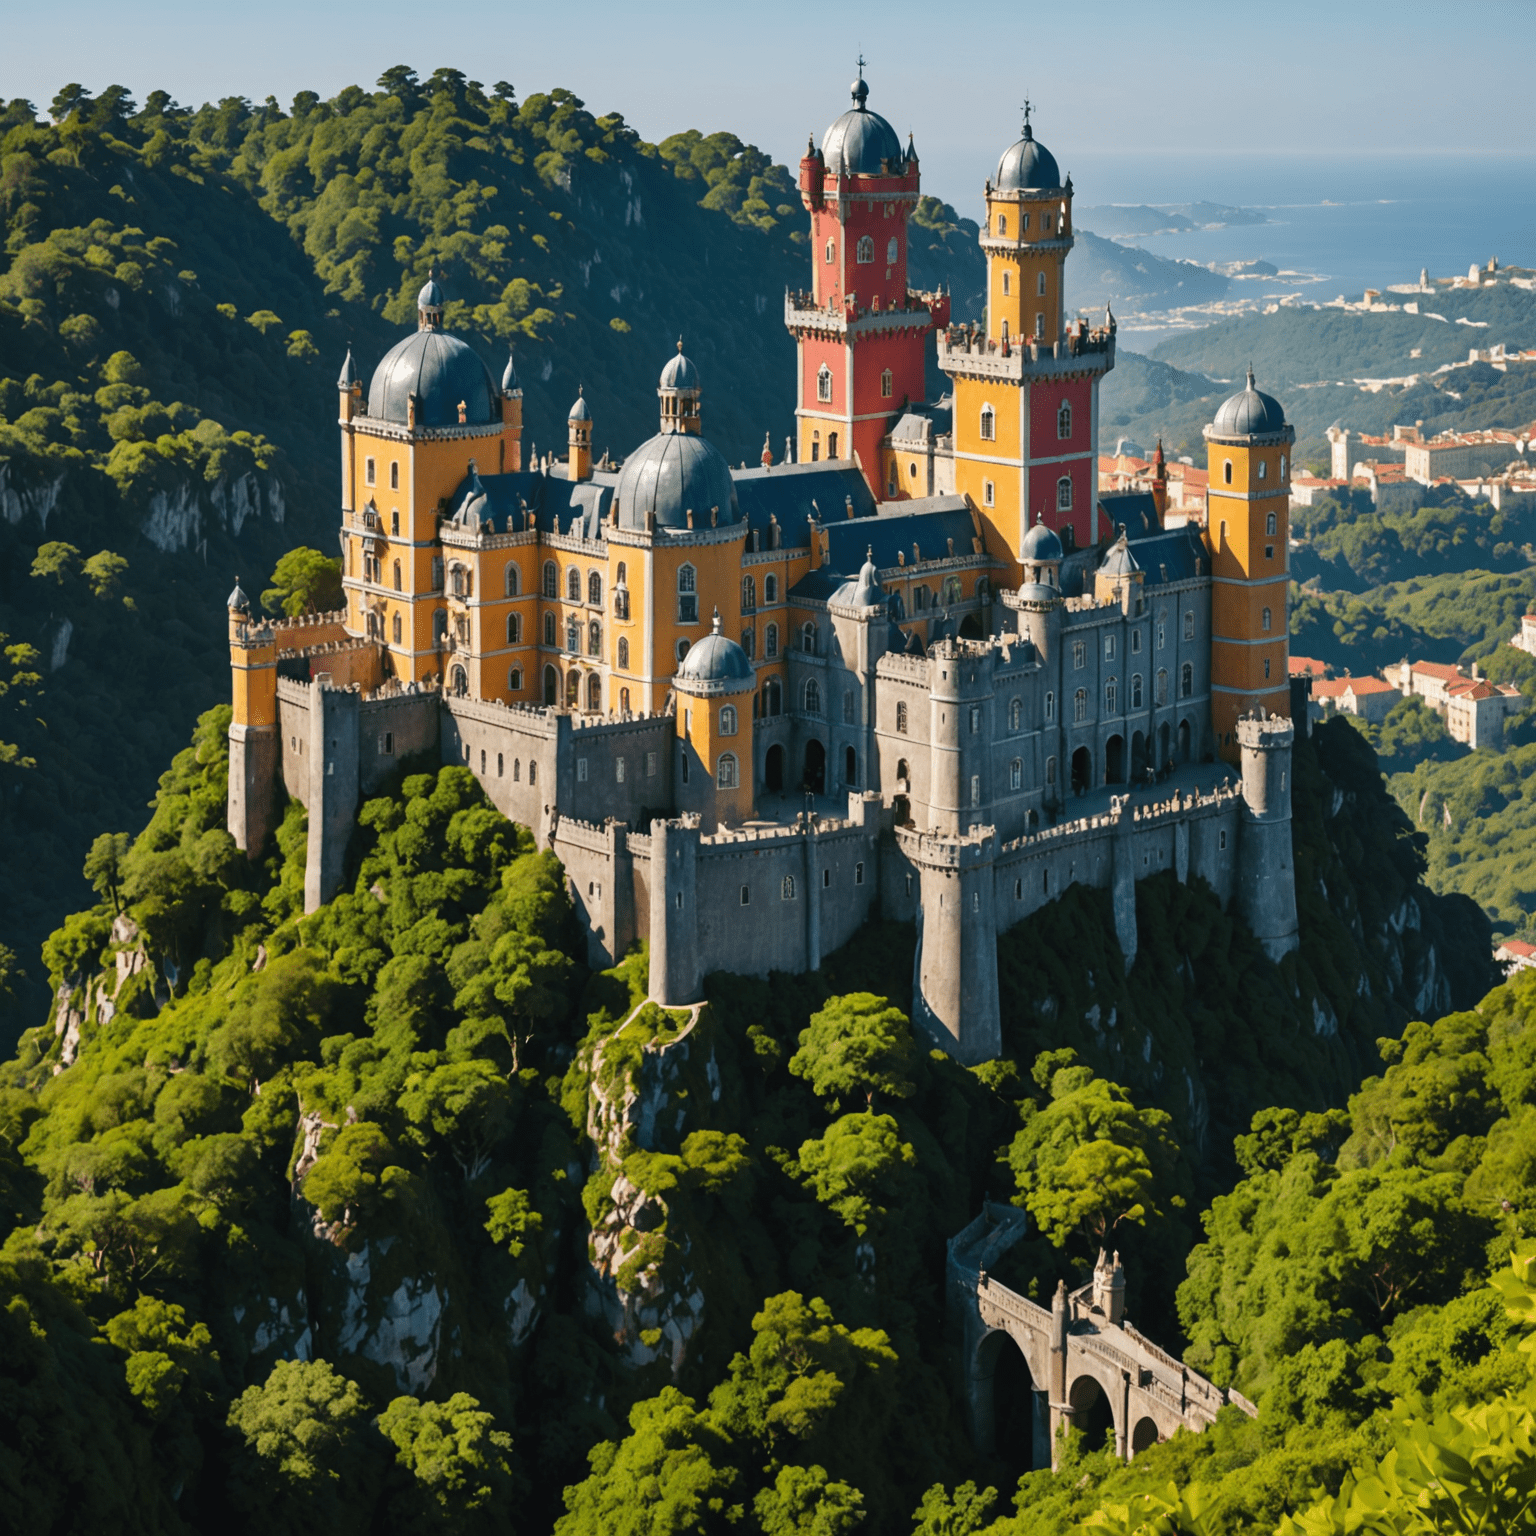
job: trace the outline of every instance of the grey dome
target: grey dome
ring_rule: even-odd
[[[1211,429],[1216,436],[1247,436],[1280,433],[1287,427],[1284,411],[1277,400],[1255,389],[1254,375],[1251,366],[1247,373],[1247,384],[1244,390],[1228,398],[1218,410]]]
[[[1016,593],[1018,600],[1029,603],[1054,603],[1062,597],[1059,590],[1043,583],[1033,582],[1023,584]]]
[[[693,683],[726,683],[737,681],[752,683],[755,679],[753,667],[743,648],[736,642],[720,633],[720,615],[716,608],[713,618],[712,632],[690,648],[678,670],[679,677]]]
[[[444,298],[443,291],[435,277],[429,276],[428,280],[418,292],[418,310],[441,309],[444,305]]]
[[[692,509],[696,527],[708,528],[711,508],[719,507],[719,525],[736,524],[740,516],[736,492],[726,460],[707,440],[693,433],[665,432],[652,437],[625,460],[615,493],[621,527],[643,531],[647,513],[655,511],[658,527],[687,528],[687,512]]]
[[[879,582],[877,569],[873,563],[871,550],[857,577],[844,583],[834,592],[831,601],[839,605],[861,608],[884,606],[888,598]]]
[[[1020,560],[1036,563],[1059,562],[1063,559],[1063,548],[1058,535],[1041,521],[1037,521],[1026,534],[1021,544],[1020,551]]]
[[[579,392],[578,399],[572,406],[568,414],[568,422],[591,421],[591,412],[584,398],[584,393]]]
[[[1005,151],[999,162],[995,180],[997,190],[1004,192],[1031,191],[1051,191],[1059,189],[1062,183],[1056,160],[1049,150],[1034,140],[1031,128],[1026,121],[1022,137]]]
[[[882,174],[882,161],[889,163],[890,173],[897,174],[905,159],[897,134],[883,117],[866,109],[868,87],[861,77],[852,88],[854,107],[837,118],[824,135],[822,153],[827,168],[835,174]]]
[[[1122,527],[1120,538],[1106,555],[1098,569],[1104,575],[1113,577],[1130,575],[1140,570],[1140,566],[1131,553]]]
[[[456,337],[437,330],[420,330],[403,339],[385,355],[374,372],[369,390],[368,416],[404,425],[408,420],[408,398],[413,393],[419,398],[417,426],[436,428],[459,425],[458,406],[461,401],[466,405],[466,425],[486,425],[500,420],[495,388],[488,369],[475,351]]]
[[[679,339],[677,354],[670,359],[661,372],[659,383],[660,389],[699,391],[701,387],[697,367],[681,352],[682,343]]]
[[[477,468],[472,460],[468,485],[463,501],[453,515],[451,521],[459,526],[477,530],[482,520],[491,515],[491,508],[487,491],[478,474]]]

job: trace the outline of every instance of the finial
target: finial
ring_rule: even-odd
[[[681,355],[683,351],[683,339],[681,335],[679,335],[676,345],[677,354]]]
[[[862,111],[866,109],[864,105],[869,93],[869,88],[863,77],[865,62],[861,53],[858,60],[858,77],[852,88],[852,96],[857,110]]]
[[[721,632],[721,616],[717,605],[713,610],[712,625],[712,633],[718,636]]]
[[[1255,377],[1252,365],[1251,360],[1247,367],[1247,388],[1250,392],[1255,390]]]
[[[1030,121],[1032,105],[1026,96],[1023,105],[1023,120],[1022,137],[1027,141],[1031,141],[1033,136]]]

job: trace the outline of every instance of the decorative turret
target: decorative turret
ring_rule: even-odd
[[[1165,522],[1168,497],[1167,470],[1162,442],[1159,437],[1154,454],[1152,474],[1152,492],[1160,525]]]
[[[571,408],[568,417],[568,454],[567,473],[568,479],[574,482],[591,478],[591,450],[592,416],[581,390]]]
[[[683,353],[683,342],[679,336],[676,355],[663,367],[658,386],[658,397],[660,401],[660,432],[699,435],[701,431],[701,383],[697,368]]]
[[[1107,1257],[1102,1247],[1093,1273],[1092,1286],[1092,1306],[1111,1324],[1119,1326],[1125,1317],[1125,1276],[1118,1252],[1114,1253],[1112,1261]]]
[[[1105,556],[1095,574],[1095,598],[1101,602],[1111,601],[1119,603],[1126,614],[1133,615],[1141,611],[1144,574],[1129,547],[1125,525],[1120,524],[1118,539]]]
[[[500,390],[503,434],[502,461],[507,472],[520,472],[522,465],[521,449],[523,394],[516,370],[513,349],[509,346],[508,358],[502,376]]]
[[[427,281],[418,292],[418,330],[440,331],[443,327],[444,295],[437,278],[437,269],[434,261]]]
[[[673,680],[677,698],[678,773],[675,790],[678,808],[702,815],[706,826],[738,825],[753,815],[753,696],[757,677],[743,647],[723,634],[719,608],[714,609],[710,633],[689,649]]]
[[[349,346],[337,382],[340,397],[339,420],[344,423],[351,421],[358,412],[361,404],[362,384],[354,360],[352,351]]]

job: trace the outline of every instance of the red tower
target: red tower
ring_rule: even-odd
[[[798,342],[798,459],[856,459],[875,496],[881,498],[881,445],[903,404],[924,399],[926,334],[948,321],[948,296],[911,292],[907,282],[908,219],[919,198],[919,165],[910,139],[905,151],[888,121],[867,109],[861,59],[860,76],[852,88],[854,106],[830,125],[819,151],[812,142],[799,167],[802,199],[811,216],[812,282],[810,290],[786,295],[786,325]]]

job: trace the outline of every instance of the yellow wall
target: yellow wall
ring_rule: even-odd
[[[751,818],[754,809],[753,788],[753,685],[747,682],[739,693],[723,696],[697,697],[678,691],[676,722],[677,735],[694,754],[694,772],[707,772],[718,822],[722,825],[738,825]],[[737,758],[737,788],[721,790],[717,781],[719,759],[728,752]],[[727,736],[720,731],[721,711],[726,706],[736,709],[737,725],[735,733]]]

